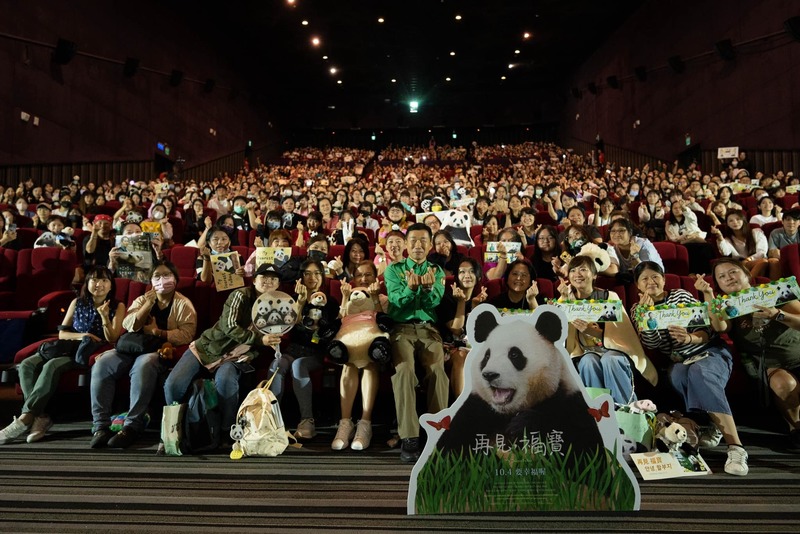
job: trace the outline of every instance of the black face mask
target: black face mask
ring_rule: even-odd
[[[326,258],[326,253],[322,251],[316,250],[312,250],[308,251],[308,260],[324,261]]]

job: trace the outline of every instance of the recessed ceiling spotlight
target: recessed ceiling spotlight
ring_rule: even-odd
[[[445,80],[449,82],[450,80],[451,82],[451,78],[450,77],[446,77]]]
[[[513,69],[515,66],[515,64],[511,63],[509,65],[508,63],[508,68],[511,69]]]
[[[455,56],[456,55],[455,51],[451,51],[449,55],[451,56]]]
[[[514,52],[514,54],[520,54],[520,50],[518,49],[517,48]]]
[[[300,23],[304,26],[306,26],[310,23],[306,20],[304,20]]]
[[[456,16],[455,14],[455,20],[460,20],[458,21],[462,20],[462,16],[457,14]]]
[[[337,80],[337,84],[342,84],[342,80]]]
[[[294,5],[295,4],[295,0],[287,0],[287,3],[291,5]]]
[[[501,76],[500,80],[501,79],[502,80],[506,80],[506,76]]]
[[[385,21],[386,20],[382,17],[380,17],[377,19],[378,23],[384,23]]]
[[[337,68],[335,67],[331,67],[329,70],[330,74],[336,74],[337,72]]]
[[[312,45],[317,46],[319,46],[321,42],[319,38],[317,37],[313,37],[311,40]]]
[[[532,35],[528,32],[524,32],[523,35],[523,39],[529,39],[531,36]]]
[[[391,78],[391,82],[393,83],[396,83],[397,80],[393,78],[392,80]]]
[[[323,55],[322,58],[323,60],[327,60],[328,58],[328,56],[327,55]]]

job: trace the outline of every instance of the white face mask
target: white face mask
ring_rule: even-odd
[[[164,214],[162,212],[158,211],[153,213],[153,218],[156,220],[160,220],[164,218]]]

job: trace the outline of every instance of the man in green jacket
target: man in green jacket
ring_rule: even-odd
[[[432,233],[426,225],[418,223],[409,226],[406,236],[408,258],[388,266],[384,274],[389,302],[389,314],[396,324],[391,337],[395,373],[392,378],[398,421],[398,431],[402,440],[401,451],[401,462],[415,462],[419,456],[419,421],[417,416],[415,391],[418,381],[415,372],[415,359],[419,361],[425,372],[424,381],[428,397],[428,410],[434,413],[447,407],[449,386],[449,381],[444,369],[444,357],[441,337],[436,327],[436,308],[444,295],[444,272],[440,267],[427,261],[427,256],[432,247]]]

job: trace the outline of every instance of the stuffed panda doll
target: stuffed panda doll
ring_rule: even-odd
[[[593,455],[604,449],[604,442],[575,377],[567,366],[571,364],[564,352],[554,344],[561,338],[562,322],[558,315],[549,311],[540,312],[534,329],[527,322],[513,321],[499,324],[494,311],[482,311],[474,321],[474,343],[481,345],[474,349],[482,351],[473,360],[471,393],[452,418],[448,429],[440,437],[436,445],[443,454],[468,454],[475,444],[477,432],[496,442],[501,435],[505,445],[514,444],[537,432],[544,439],[549,432],[560,432],[565,446],[571,445],[573,452]]]

